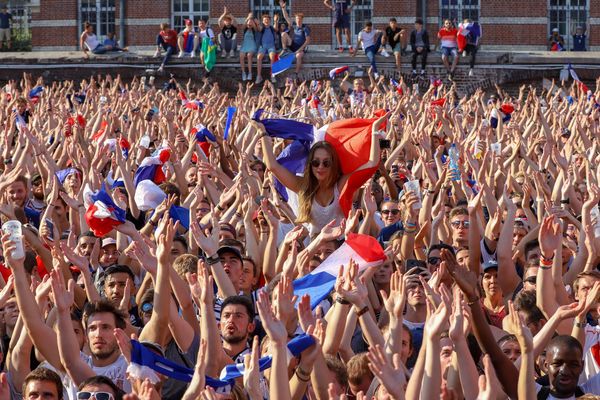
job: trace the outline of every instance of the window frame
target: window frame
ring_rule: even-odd
[[[583,25],[585,30],[586,38],[586,48],[588,44],[589,32],[586,30],[589,28],[590,10],[590,0],[582,0],[586,3],[583,5],[573,3],[582,1],[580,0],[564,0],[564,4],[561,5],[552,3],[558,3],[560,0],[548,0],[547,3],[548,16],[547,31],[547,39],[551,36],[553,28],[557,27],[559,28],[559,32],[564,38],[566,51],[571,51],[573,44],[573,39],[571,33],[577,25]],[[564,22],[556,22],[557,20],[552,20],[552,13],[564,12]],[[574,14],[572,13],[584,14],[583,22],[581,19],[574,20],[570,17]],[[561,25],[564,25],[565,30],[563,33]],[[571,24],[574,22],[574,26]]]
[[[478,22],[480,18],[481,8],[481,0],[439,0],[439,26],[442,27],[444,19],[450,19],[457,27],[464,19],[468,18],[475,22]],[[476,18],[474,18],[474,13],[476,14]],[[473,4],[471,3],[477,2],[477,4]],[[445,2],[449,4],[444,5]]]
[[[107,36],[106,34],[111,31],[117,34],[116,29],[116,18],[117,0],[80,0],[79,17],[82,25],[78,27],[80,35],[83,31],[83,23],[87,21],[92,23],[96,36],[101,44]],[[94,18],[89,18],[92,14]],[[84,7],[84,2],[86,3]]]
[[[210,0],[171,0],[171,28],[179,32],[185,27],[184,20],[189,19],[193,21],[193,26],[196,27],[199,20],[203,19],[208,22],[210,15],[210,9],[211,7]],[[175,8],[176,2],[182,4],[188,4],[187,11],[176,11]],[[196,2],[200,2],[200,10],[195,10]]]

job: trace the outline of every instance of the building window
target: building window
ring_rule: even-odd
[[[32,4],[29,3],[25,4],[22,1],[14,0],[8,2],[6,5],[9,11],[12,15],[11,32],[13,50],[31,50],[31,31],[32,9]]]
[[[350,13],[350,28],[351,40],[354,45],[357,43],[357,37],[359,33],[364,27],[365,22],[372,20],[373,12],[373,0],[357,0]],[[336,48],[340,46],[337,42],[335,35],[335,28],[332,27],[332,48]],[[342,40],[345,46],[347,46],[345,36],[342,31]],[[331,18],[334,18],[334,13],[332,10],[331,14]],[[331,0],[332,5],[337,0]],[[348,5],[351,3],[350,0],[347,1]]]
[[[80,19],[83,22],[88,22],[93,25],[95,34],[96,34],[101,42],[105,39],[108,32],[115,32],[115,0],[81,0]],[[81,26],[79,30],[83,30],[83,26]]]
[[[577,26],[581,26],[585,30],[587,35],[589,35],[587,22],[589,14],[589,0],[549,0],[549,15],[548,36],[550,36],[553,28],[558,28],[560,35],[564,37],[566,49],[571,49],[572,45],[572,37]]]
[[[195,27],[200,19],[208,20],[209,16],[209,0],[172,0],[172,15],[173,17],[172,26],[174,30],[179,31],[183,29],[185,25],[184,21],[188,19],[192,20]]]
[[[260,21],[263,14],[269,14],[272,20],[275,14],[279,15],[279,22],[285,22],[279,3],[279,0],[251,0],[250,8],[256,18]],[[292,17],[291,0],[286,0],[286,9],[290,17]]]
[[[479,21],[480,1],[478,0],[440,0],[440,25],[442,25],[444,20],[449,19],[457,26],[465,19],[470,19],[473,21]]]

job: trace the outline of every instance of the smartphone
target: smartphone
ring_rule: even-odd
[[[392,165],[391,168],[391,172],[394,173],[398,173],[399,167],[398,169],[398,165]]]
[[[54,231],[54,227],[53,223],[50,219],[46,218],[45,221],[46,224],[49,230],[49,234],[48,236],[50,240],[54,240],[54,236],[53,235]]]
[[[255,199],[255,203],[259,206],[261,205],[261,201],[266,197],[264,196],[260,195],[262,196],[257,196]]]
[[[414,259],[408,259],[406,262],[406,269],[407,271],[412,269],[413,268],[417,267],[420,268],[427,269],[427,266],[425,262],[420,260]]]
[[[391,147],[391,141],[387,139],[381,139],[379,140],[380,148],[383,149],[390,149]]]

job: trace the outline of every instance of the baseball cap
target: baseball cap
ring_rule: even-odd
[[[498,262],[495,260],[490,260],[486,262],[485,262],[483,266],[483,272],[485,272],[490,269],[498,269]]]
[[[106,238],[102,240],[101,247],[103,248],[110,245],[116,245],[117,243],[115,239],[111,238]]]
[[[558,33],[559,31],[559,29],[557,28],[553,28],[552,30],[553,34],[554,32]]]
[[[230,246],[222,246],[218,249],[217,254],[220,256],[226,253],[231,253],[242,262],[244,261],[240,252],[237,248]]]
[[[189,19],[185,19],[184,21],[185,25],[192,25],[193,23],[193,21]]]

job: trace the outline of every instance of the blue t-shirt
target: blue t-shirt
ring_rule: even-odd
[[[24,207],[24,212],[28,222],[35,226],[35,227],[39,229],[41,216],[41,213],[33,209],[28,207]]]
[[[345,0],[335,0],[334,3],[335,11],[335,15],[338,16],[342,16],[346,14],[346,10],[348,9],[349,5],[349,1]]]
[[[270,26],[268,27],[264,27],[263,32],[262,30],[261,46],[266,49],[273,48],[275,48],[275,44],[274,29]]]
[[[295,23],[293,26],[294,35],[292,41],[292,43],[298,47],[302,46],[305,42],[307,36],[310,36],[310,29],[308,26],[304,25],[302,27],[298,27]]]
[[[584,34],[580,35],[573,35],[573,51],[586,51],[585,43],[586,41],[586,36],[587,35]]]
[[[13,16],[9,13],[0,13],[0,29],[6,29],[10,28],[10,21],[12,17]]]
[[[117,43],[116,39],[112,39],[106,38],[103,43],[104,46],[107,46],[118,47],[118,43]]]
[[[403,224],[401,220],[397,222],[381,229],[378,238],[378,240],[382,245],[390,239],[392,235],[398,231],[404,230],[403,229]]]

